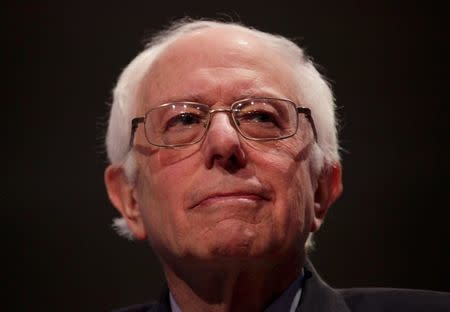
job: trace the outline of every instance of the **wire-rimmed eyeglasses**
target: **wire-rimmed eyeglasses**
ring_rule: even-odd
[[[204,138],[210,125],[213,114],[221,112],[229,113],[234,126],[240,135],[249,140],[262,141],[279,140],[294,136],[297,132],[299,127],[299,114],[303,115],[310,123],[315,140],[317,141],[317,134],[310,108],[297,106],[292,100],[273,98],[249,98],[237,101],[231,104],[230,108],[210,109],[209,105],[193,102],[176,102],[163,104],[147,111],[144,116],[132,119],[130,142],[130,147],[132,146],[136,129],[140,123],[144,124],[146,138],[149,144],[161,147],[182,147],[198,143]]]

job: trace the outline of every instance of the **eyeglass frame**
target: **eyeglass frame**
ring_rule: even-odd
[[[237,121],[235,119],[233,113],[233,106],[243,102],[254,100],[280,100],[289,103],[295,107],[297,114],[304,114],[311,126],[313,133],[315,142],[318,143],[318,137],[317,132],[310,108],[299,106],[294,102],[288,99],[268,97],[258,97],[254,98],[247,98],[236,101],[231,104],[230,108],[208,109],[208,123],[206,124],[204,134],[196,140],[190,143],[163,145],[152,143],[147,136],[147,131],[145,131],[145,136],[148,143],[154,146],[166,148],[172,148],[188,146],[196,144],[203,140],[210,127],[213,114],[221,112],[229,113],[234,127],[241,136],[248,140],[255,141],[272,141],[285,139],[294,136],[298,130],[298,116],[297,119],[297,125],[295,130],[296,131],[289,135],[276,138],[252,138],[247,136],[242,133]],[[207,104],[189,101],[176,101],[162,104],[156,107],[149,109],[142,117],[136,117],[131,120],[131,132],[129,145],[131,150],[133,144],[136,130],[140,123],[144,123],[144,130],[147,116],[151,111],[162,107],[174,104],[188,104],[205,105]]]

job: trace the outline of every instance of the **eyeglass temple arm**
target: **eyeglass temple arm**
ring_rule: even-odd
[[[144,122],[145,118],[143,117],[139,117],[132,119],[131,124],[131,129],[130,140],[129,144],[130,148],[132,147],[136,130],[139,124],[143,122]]]
[[[318,142],[318,138],[316,129],[314,121],[312,117],[311,111],[309,108],[301,107],[296,107],[298,113],[301,113],[305,114],[306,117],[310,123],[311,124],[314,136],[316,142]]]

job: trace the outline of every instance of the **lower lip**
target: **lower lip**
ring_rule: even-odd
[[[250,195],[234,195],[216,196],[208,198],[202,201],[193,208],[200,207],[224,207],[239,206],[237,207],[246,206],[252,206],[263,200],[260,196],[254,195],[248,194]]]

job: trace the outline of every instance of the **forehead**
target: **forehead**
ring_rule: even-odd
[[[290,65],[282,51],[271,45],[265,40],[248,31],[232,28],[224,27],[199,30],[185,35],[178,39],[164,50],[152,65],[143,84],[143,95],[145,108],[158,105],[171,100],[198,100],[211,97],[215,101],[228,101],[251,94],[285,97],[294,97],[294,76]]]

